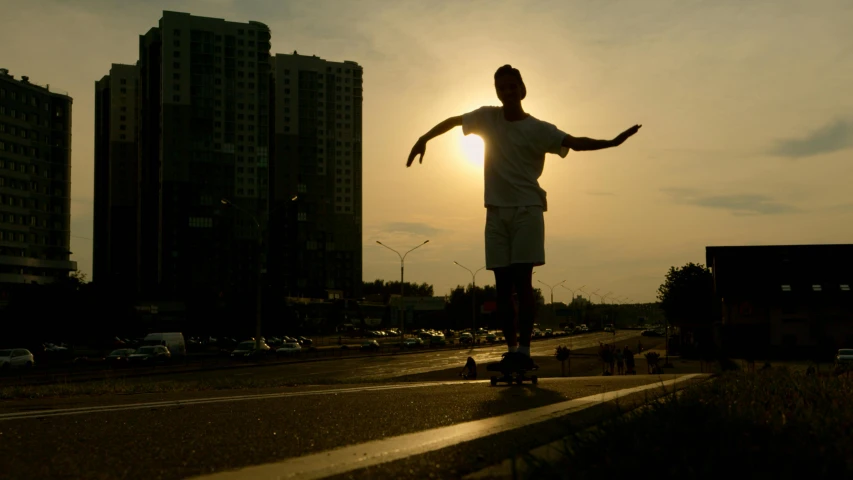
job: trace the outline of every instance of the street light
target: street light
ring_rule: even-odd
[[[575,292],[578,291],[582,291],[582,289],[586,286],[584,285],[575,289],[572,289],[563,285],[559,285],[572,293],[572,302],[574,302],[575,296]]]
[[[258,249],[257,256],[257,277],[256,300],[256,321],[255,344],[256,351],[260,349],[262,322],[262,269],[263,265],[262,260],[263,240],[262,227],[260,222],[256,216],[249,211],[235,204],[226,198],[222,198],[220,202],[224,205],[235,208],[249,216],[253,221],[257,229],[257,245]],[[270,216],[273,212],[282,207],[279,207],[267,212],[267,224]],[[295,195],[290,199],[291,202],[297,200],[299,196]]]
[[[404,336],[404,320],[403,309],[404,279],[404,261],[406,256],[412,251],[424,245],[430,241],[427,240],[406,252],[402,255],[397,251],[377,240],[376,243],[396,253],[400,259],[401,263],[401,282],[400,290],[401,288],[400,299],[400,311],[401,329],[400,333],[401,341],[401,349]]]
[[[466,270],[472,275],[472,340],[476,335],[476,302],[475,298],[476,292],[476,287],[475,278],[477,273],[485,268],[485,266],[481,267],[475,271],[472,271],[458,262],[453,260],[453,263]]]
[[[563,285],[559,285],[562,287],[567,290],[569,290],[572,294],[572,299],[569,305],[571,306],[574,303],[575,299],[575,291],[579,291],[583,292],[584,285],[576,289],[572,289]],[[572,334],[569,338],[570,344],[570,351],[573,347],[573,342],[572,337],[573,337],[573,332],[571,332]],[[574,324],[574,322],[571,323]]]
[[[540,280],[537,282],[541,283],[546,286],[550,289],[550,303],[553,304],[553,289],[558,286],[564,283],[567,280],[564,280],[552,286]]]
[[[590,294],[590,300],[593,295],[599,298],[601,304],[601,295],[598,295],[597,292],[601,290],[599,289],[597,289],[597,290],[591,293]]]

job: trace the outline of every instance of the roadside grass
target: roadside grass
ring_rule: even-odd
[[[775,368],[753,374],[727,372],[715,379],[663,398],[631,413],[577,433],[566,439],[558,455],[547,460],[525,455],[525,478],[585,479],[620,478],[667,478],[690,479],[723,478],[734,475],[738,478],[853,478],[853,379],[842,377],[822,377],[797,374],[785,368]]]
[[[119,379],[79,383],[61,383],[46,385],[24,386],[12,386],[0,388],[0,400],[37,399],[56,397],[68,397],[88,395],[92,396],[107,395],[124,395],[158,393],[194,392],[201,391],[233,390],[300,386],[305,385],[328,385],[374,383],[381,383],[381,380],[355,379],[346,380],[317,378],[306,381],[296,381],[281,379],[255,379],[247,377],[245,378],[223,378],[207,380],[179,381],[146,381]]]

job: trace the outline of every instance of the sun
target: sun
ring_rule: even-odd
[[[473,165],[482,167],[484,163],[484,143],[481,137],[473,134],[465,136],[460,134],[459,147],[465,158]]]

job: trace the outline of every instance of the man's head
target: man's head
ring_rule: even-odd
[[[494,78],[496,93],[501,102],[505,105],[509,103],[518,103],[526,97],[526,89],[519,70],[507,64],[499,68],[494,74]]]

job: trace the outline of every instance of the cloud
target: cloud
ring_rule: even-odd
[[[784,139],[777,142],[775,146],[771,148],[770,153],[775,155],[792,158],[806,157],[843,150],[853,146],[853,122],[839,119],[815,130],[803,137]]]
[[[411,222],[390,222],[382,225],[380,229],[383,233],[404,233],[420,235],[435,235],[442,232],[442,230],[425,223]]]
[[[755,194],[726,194],[718,195],[706,194],[693,189],[673,188],[663,188],[662,192],[670,196],[675,203],[699,206],[707,208],[727,210],[735,215],[767,215],[797,213],[802,211],[793,205],[781,203],[765,195]]]

